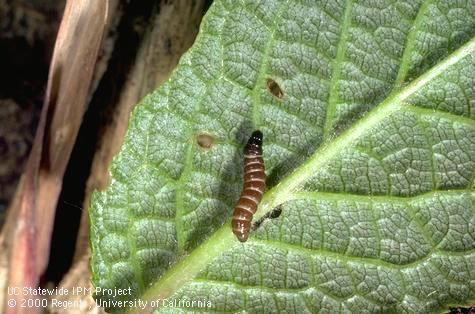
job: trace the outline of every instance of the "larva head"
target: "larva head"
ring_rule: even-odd
[[[248,141],[248,145],[252,145],[261,146],[262,144],[263,137],[263,133],[259,130],[255,130],[252,134]]]

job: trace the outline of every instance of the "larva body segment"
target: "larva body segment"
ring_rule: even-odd
[[[233,232],[241,242],[245,242],[248,238],[251,226],[251,221],[259,203],[266,188],[265,180],[266,178],[263,158],[262,155],[262,143],[263,135],[261,131],[257,130],[252,133],[244,149],[244,180],[243,189],[239,200],[234,210],[232,222],[232,226]]]

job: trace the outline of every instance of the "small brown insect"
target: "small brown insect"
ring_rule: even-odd
[[[252,133],[244,149],[244,180],[243,189],[239,201],[234,210],[232,222],[232,226],[233,232],[237,237],[239,241],[244,242],[248,239],[252,219],[261,200],[266,187],[265,179],[266,179],[264,163],[262,156],[262,143],[263,135],[261,131],[257,130]]]
[[[204,133],[198,135],[197,140],[198,145],[203,149],[207,151],[208,150],[210,150],[213,145],[214,139],[211,135]]]
[[[276,81],[270,78],[268,78],[267,81],[267,88],[272,95],[279,99],[282,99],[284,95],[282,90]]]

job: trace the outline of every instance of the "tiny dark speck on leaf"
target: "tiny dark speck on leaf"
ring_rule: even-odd
[[[202,149],[206,150],[210,150],[213,145],[214,139],[214,137],[209,134],[203,133],[202,133],[197,136],[197,143]]]
[[[277,83],[277,82],[270,78],[268,78],[267,81],[267,88],[271,94],[272,94],[279,99],[282,99],[284,94],[283,93],[282,89],[280,87]]]
[[[278,218],[281,215],[282,211],[282,206],[278,206],[269,213],[269,218],[272,219]]]
[[[278,206],[271,211],[267,213],[260,219],[253,224],[252,229],[254,231],[260,227],[265,221],[278,218],[281,214],[283,205],[282,204]]]

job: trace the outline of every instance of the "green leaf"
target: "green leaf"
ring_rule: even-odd
[[[132,115],[125,143],[111,165],[111,184],[107,191],[94,194],[90,211],[93,282],[97,288],[132,288],[132,295],[118,296],[114,300],[130,300],[139,297],[148,302],[159,299],[176,300],[175,308],[161,307],[163,313],[196,311],[264,313],[359,312],[421,312],[442,311],[455,304],[468,304],[475,301],[475,2],[469,1],[336,1],[218,0],[210,7],[193,48],[183,58],[170,80],[136,107]],[[253,221],[261,221],[245,244],[237,242],[228,224],[242,186],[242,147],[254,128],[264,132],[264,156],[269,185]],[[267,217],[278,208],[282,214],[276,218]],[[100,301],[111,300],[112,296],[96,295]],[[192,304],[183,301],[206,301]],[[118,305],[113,310],[125,309]]]

